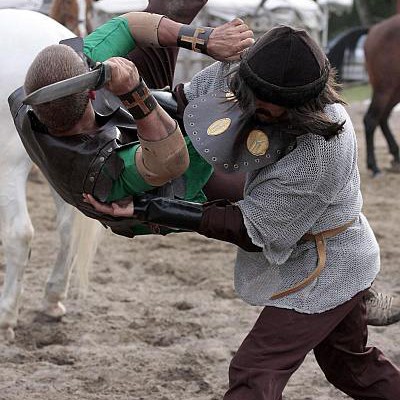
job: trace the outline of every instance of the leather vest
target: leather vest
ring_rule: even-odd
[[[36,163],[58,194],[68,203],[76,207],[87,216],[98,220],[105,225],[110,227],[114,233],[133,238],[132,226],[139,223],[136,219],[117,218],[99,213],[89,205],[83,202],[82,193],[91,193],[101,201],[106,201],[114,181],[118,178],[124,167],[123,162],[113,150],[132,142],[138,140],[135,122],[129,112],[120,107],[120,100],[105,90],[97,91],[96,100],[93,105],[96,112],[96,117],[101,126],[96,133],[89,135],[77,135],[66,137],[56,137],[48,134],[47,129],[37,118],[30,107],[21,104],[24,94],[23,89],[19,88],[9,98],[9,103],[16,127],[25,148],[32,160]],[[101,172],[103,168],[107,169],[107,174]]]

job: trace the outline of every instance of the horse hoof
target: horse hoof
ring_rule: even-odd
[[[391,163],[391,167],[385,170],[388,172],[395,173],[400,173],[400,162],[396,161],[392,161]]]
[[[375,170],[377,171],[372,171],[371,176],[374,179],[378,178],[382,176],[382,172],[379,170]]]
[[[15,338],[15,333],[12,327],[6,327],[8,328],[4,328],[0,329],[0,337],[6,342],[10,343],[14,342]]]
[[[58,320],[63,316],[66,314],[66,307],[60,302],[53,303],[47,302],[42,312],[47,317]]]

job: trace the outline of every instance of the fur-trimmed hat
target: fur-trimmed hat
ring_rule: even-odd
[[[305,30],[295,29],[288,26],[278,26],[268,31],[249,49],[245,52],[240,63],[239,76],[252,90],[256,97],[261,100],[285,107],[294,107],[302,105],[319,95],[324,88],[329,76],[330,67],[328,59],[320,47]]]

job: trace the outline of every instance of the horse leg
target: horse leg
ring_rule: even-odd
[[[78,276],[81,289],[86,289],[88,278],[88,270],[91,265],[99,243],[101,239],[101,234],[104,230],[101,224],[97,221],[86,217],[76,209],[64,202],[56,192],[52,190],[57,210],[57,228],[60,235],[61,244],[53,270],[51,272],[46,285],[43,312],[48,316],[58,319],[64,315],[66,311],[65,306],[61,303],[66,298],[72,271],[75,266],[77,267]]]
[[[90,34],[93,30],[92,19],[93,21],[93,0],[85,0],[85,23],[86,35]]]
[[[70,249],[70,238],[73,215],[73,211],[72,207],[63,201],[55,191],[51,189],[52,194],[55,202],[56,210],[56,224],[60,239],[60,246],[54,266],[48,278],[46,285],[43,303],[43,313],[52,318],[59,319],[66,313],[66,309],[62,302],[66,297],[68,289],[70,277],[72,270],[72,263],[68,256]]]
[[[28,212],[26,202],[26,181],[31,165],[30,160],[26,160],[24,167],[19,170],[14,168],[11,174],[6,174],[0,180],[0,184],[2,191],[0,198],[0,212],[1,230],[5,262],[6,266],[3,288],[0,300],[0,336],[9,340],[14,340],[14,328],[17,323],[20,297],[23,289],[23,275],[29,259],[31,242],[33,238],[34,230]]]
[[[372,98],[371,103],[365,115],[363,120],[364,124],[366,141],[367,163],[367,168],[372,171],[373,176],[379,175],[380,171],[377,165],[374,148],[374,133],[381,119],[383,112],[384,107],[379,104],[384,104],[381,98],[374,94]]]
[[[399,147],[389,126],[388,120],[392,109],[391,107],[390,110],[384,114],[380,121],[380,126],[384,136],[388,144],[389,150],[393,157],[392,164],[392,170],[396,172],[400,172],[400,164],[399,151]]]

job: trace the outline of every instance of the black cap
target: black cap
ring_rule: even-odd
[[[302,105],[319,95],[324,88],[328,79],[330,67],[328,59],[320,47],[305,30],[295,29],[288,26],[278,26],[270,30],[260,37],[254,45],[245,52],[240,63],[239,75],[250,88],[258,99],[285,107],[294,107]]]

